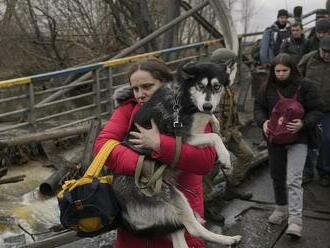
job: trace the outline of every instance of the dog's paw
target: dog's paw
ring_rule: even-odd
[[[223,169],[222,170],[225,175],[228,176],[232,175],[233,169],[232,167],[223,167]]]
[[[238,235],[236,236],[228,237],[229,239],[227,241],[226,245],[231,247],[231,246],[239,244],[241,242],[242,236]]]
[[[219,162],[222,164],[223,169],[227,171],[228,169],[228,172],[232,170],[232,166],[230,156],[230,154],[227,150],[222,152],[221,153],[218,157]]]

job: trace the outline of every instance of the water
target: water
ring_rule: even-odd
[[[26,175],[24,181],[12,184],[8,184],[0,185],[0,247],[16,247],[25,243],[33,242],[33,239],[38,240],[40,235],[48,232],[49,228],[59,224],[59,212],[56,197],[49,198],[44,196],[39,193],[38,188],[39,184],[45,179],[51,175],[53,169],[47,168],[42,166],[42,162],[36,161],[31,161],[24,165],[11,168],[7,176],[9,177],[24,174]]]

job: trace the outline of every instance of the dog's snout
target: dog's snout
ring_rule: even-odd
[[[210,112],[211,111],[213,107],[211,103],[204,103],[203,106],[203,110],[207,112]]]

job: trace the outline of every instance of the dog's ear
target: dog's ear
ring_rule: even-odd
[[[198,71],[197,70],[197,62],[189,62],[187,63],[180,63],[177,68],[177,78],[179,82],[185,81],[191,79],[193,79]]]

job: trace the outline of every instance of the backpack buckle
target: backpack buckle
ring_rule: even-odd
[[[76,210],[80,211],[84,209],[84,208],[83,204],[81,200],[77,200],[73,202],[74,206],[75,206]]]

